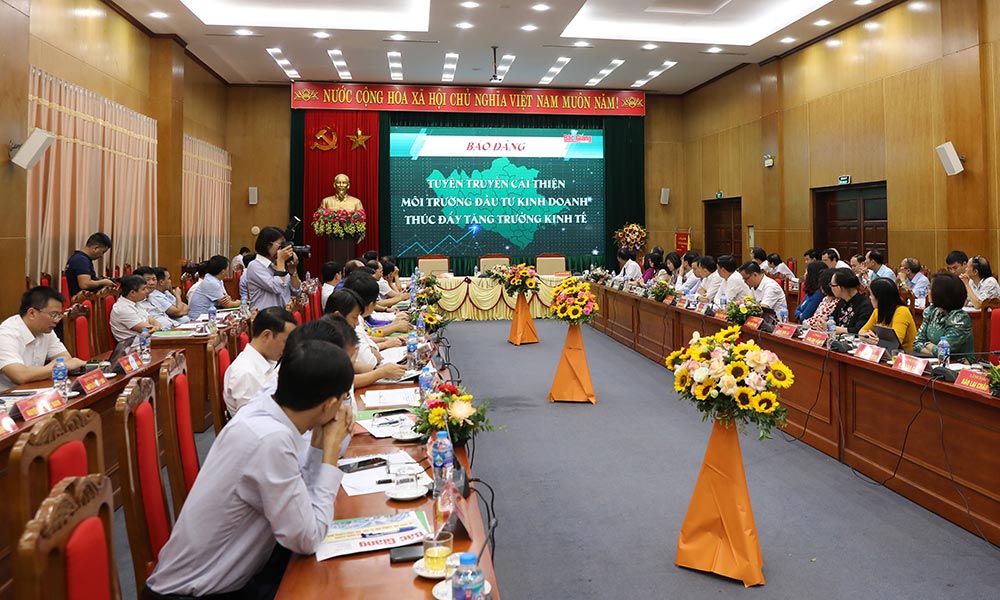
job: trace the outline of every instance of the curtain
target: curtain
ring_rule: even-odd
[[[302,241],[313,248],[310,258],[305,261],[305,269],[315,275],[320,273],[327,254],[327,238],[315,235],[311,226],[312,216],[324,197],[334,195],[333,180],[338,173],[345,173],[350,179],[349,194],[361,200],[367,217],[367,234],[357,248],[358,256],[369,250],[379,250],[379,156],[380,146],[378,111],[347,111],[309,110],[305,111],[293,111],[292,158],[291,178],[296,180],[297,170],[296,158],[301,157],[302,188],[299,194],[292,183],[290,197],[291,214],[302,218]],[[336,149],[322,150],[313,147],[317,134],[322,128],[337,135]],[[357,135],[360,129],[361,135],[370,136],[363,146],[356,147],[347,137]],[[303,119],[300,130],[295,122],[298,117]],[[296,130],[301,131],[301,136],[295,136]]]
[[[645,158],[644,117],[604,117],[605,146],[605,189],[606,207],[605,226],[608,255],[604,261],[607,268],[617,270],[616,249],[612,241],[614,232],[627,223],[645,224]]]
[[[100,274],[108,266],[153,264],[157,256],[156,121],[91,92],[32,67],[30,77],[29,126],[43,129],[54,135],[56,140],[35,168],[28,172],[26,275],[37,282],[42,272],[53,274],[57,281],[70,254],[85,243],[90,234],[101,230],[112,237],[114,248],[95,266]]]
[[[220,254],[228,257],[229,249],[231,179],[231,155],[226,151],[196,138],[185,135],[183,149],[182,222],[183,256],[187,259],[199,262]]]

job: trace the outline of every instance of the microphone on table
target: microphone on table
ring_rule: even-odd
[[[490,522],[488,527],[486,533],[483,543],[480,548],[477,555],[477,564],[480,564],[481,559],[485,549],[489,541],[492,537],[498,523],[497,519],[493,518]]]

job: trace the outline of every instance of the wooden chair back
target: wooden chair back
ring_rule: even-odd
[[[58,484],[43,502],[32,520],[28,522],[16,548],[14,588],[18,600],[55,600],[83,598],[98,600],[120,600],[122,596],[115,558],[112,532],[114,505],[111,480],[101,473],[80,477],[67,478]]]
[[[51,274],[45,273],[43,271],[40,275],[39,285],[49,287],[52,285],[53,278]]]
[[[68,279],[65,273],[61,274],[60,290],[64,298],[64,309],[69,308],[71,304],[70,292],[69,291]]]
[[[191,419],[191,404],[186,355],[181,351],[173,351],[168,354],[160,369],[157,396],[157,417],[163,437],[164,447],[174,518],[178,518],[182,507],[200,469]]]
[[[213,425],[217,436],[230,418],[226,407],[223,394],[225,373],[231,363],[229,351],[227,346],[228,338],[227,332],[220,331],[215,344],[209,346],[208,367],[208,373],[206,384],[208,390],[210,409],[213,419]]]
[[[152,378],[139,377],[132,379],[117,400],[116,414],[119,442],[119,464],[121,475],[121,490],[137,591],[140,597],[147,578],[155,567],[159,552],[169,537],[171,529],[157,446],[157,427],[154,406],[155,387]]]
[[[243,331],[238,334],[238,353],[242,353],[245,348],[249,343],[250,339],[248,331]]]
[[[310,304],[312,308],[312,319],[318,319],[323,316],[325,308],[322,304],[322,285],[319,285],[315,291],[310,296]]]
[[[438,254],[429,254],[421,256],[417,260],[417,265],[422,275],[423,274],[437,275],[441,273],[451,272],[450,263],[450,258],[444,255]]]
[[[301,296],[292,296],[286,306],[287,310],[292,313],[298,325],[300,326],[308,320],[306,317],[306,306],[304,300]]]
[[[91,312],[88,306],[84,304],[73,304],[65,313],[63,324],[64,340],[68,350],[73,356],[85,361],[89,361],[93,355],[92,350],[93,346],[91,322]]]
[[[981,332],[989,341],[989,345],[988,350],[991,352],[1000,351],[1000,316],[992,314],[1000,307],[1000,298],[989,298],[982,301],[981,308],[983,316],[985,331]],[[1000,355],[990,354],[989,361],[994,365],[1000,364]]]
[[[182,299],[185,303],[189,303],[188,292],[193,284],[193,277],[191,273],[186,272],[181,275],[181,286]]]
[[[915,296],[909,288],[905,286],[897,286],[899,290],[900,296],[903,303],[907,305],[911,312],[915,309]]]
[[[551,253],[537,255],[535,267],[537,273],[541,276],[551,276],[558,272],[566,271],[566,255]]]
[[[67,409],[42,418],[27,431],[19,435],[10,452],[8,474],[10,496],[5,501],[9,511],[11,527],[11,540],[17,540],[26,524],[55,485],[65,477],[82,476],[92,473],[104,473],[103,441],[100,414],[88,409],[77,410]]]
[[[502,254],[485,254],[487,255],[480,256],[478,260],[478,267],[481,273],[497,265],[510,266],[510,257]]]
[[[95,341],[96,347],[96,353],[111,351],[116,345],[114,338],[110,330],[110,312],[119,295],[119,290],[114,287],[106,287],[93,294],[94,308],[91,313],[95,326],[96,337]]]
[[[124,275],[131,275],[133,270],[131,264],[129,263],[125,263],[123,267],[124,271]]]

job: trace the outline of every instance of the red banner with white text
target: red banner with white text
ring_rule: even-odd
[[[291,108],[297,109],[441,112],[542,114],[616,116],[645,116],[645,93],[638,91],[540,89],[517,88],[395,85],[296,82],[292,86]]]

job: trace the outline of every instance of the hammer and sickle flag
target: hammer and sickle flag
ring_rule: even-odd
[[[317,149],[323,151],[335,150],[337,147],[338,137],[335,131],[331,128],[321,128],[314,136],[316,141],[312,144],[311,149]]]

